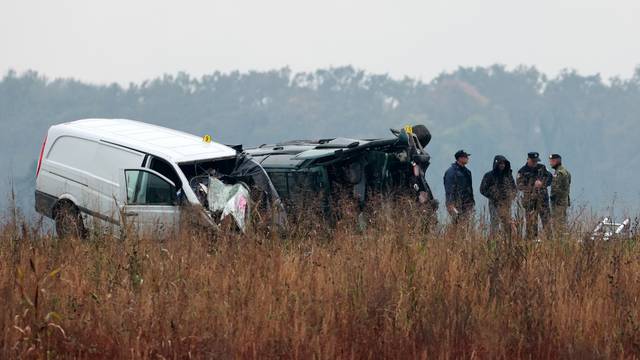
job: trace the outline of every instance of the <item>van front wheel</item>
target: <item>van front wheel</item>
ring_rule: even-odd
[[[74,204],[67,201],[62,201],[57,207],[55,214],[56,234],[61,238],[67,238],[72,237],[83,238],[85,234],[85,230],[82,218],[80,212]]]

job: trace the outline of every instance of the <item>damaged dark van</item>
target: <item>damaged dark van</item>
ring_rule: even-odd
[[[287,211],[306,203],[311,199],[319,201],[325,215],[330,215],[335,202],[335,198],[340,191],[350,194],[357,203],[361,212],[365,209],[368,197],[374,194],[401,194],[413,197],[427,214],[434,215],[438,207],[438,203],[433,194],[425,176],[430,163],[430,157],[425,148],[431,139],[431,134],[424,125],[416,125],[397,130],[391,129],[392,137],[384,139],[369,139],[333,138],[314,140],[297,140],[268,145],[263,145],[246,151],[265,169],[278,192],[285,202]]]

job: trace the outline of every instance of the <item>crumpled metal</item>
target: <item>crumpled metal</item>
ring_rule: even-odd
[[[246,229],[247,220],[249,212],[250,200],[250,195],[248,187],[242,183],[238,183],[231,185],[227,184],[216,178],[210,176],[209,186],[207,196],[210,211],[214,212],[221,212],[220,221],[227,216],[231,215],[240,229],[243,233]]]

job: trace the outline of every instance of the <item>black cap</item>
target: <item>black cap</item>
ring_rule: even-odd
[[[540,160],[538,152],[530,152],[526,155],[528,155],[528,159],[530,159],[538,161]]]
[[[456,152],[455,155],[454,154],[456,161],[459,158],[464,157],[468,157],[472,155],[468,153],[463,150],[460,150]]]
[[[561,160],[562,159],[561,155],[557,154],[551,154],[549,158],[552,159],[557,159]]]

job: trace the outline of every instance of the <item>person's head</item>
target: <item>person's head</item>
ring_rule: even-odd
[[[538,152],[530,152],[528,153],[527,162],[527,166],[531,167],[535,167],[539,162],[540,161],[539,154]]]
[[[460,150],[456,152],[454,156],[456,161],[459,165],[464,166],[468,164],[471,154],[468,153],[463,150]]]
[[[502,155],[497,155],[494,157],[493,164],[493,169],[494,173],[499,173],[503,174],[507,172],[507,170],[510,171],[510,164],[506,157]]]
[[[562,164],[562,157],[558,154],[552,154],[549,159],[549,163],[551,167],[555,169],[556,168],[560,165]]]

